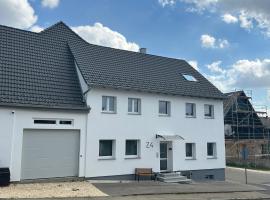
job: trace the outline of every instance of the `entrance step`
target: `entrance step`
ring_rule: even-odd
[[[191,179],[189,179],[185,176],[182,176],[180,172],[170,172],[168,173],[162,173],[158,174],[157,179],[162,182],[169,183],[190,183],[191,181]]]

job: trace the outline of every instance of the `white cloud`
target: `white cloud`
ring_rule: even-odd
[[[195,60],[189,60],[191,61],[187,61],[192,67],[198,71],[199,71],[198,64],[199,63]]]
[[[205,76],[216,85],[220,89],[225,92],[231,90],[235,88],[270,88],[270,78],[269,80],[270,73],[270,59],[265,59],[261,60],[259,59],[253,60],[249,60],[245,59],[243,60],[239,60],[234,63],[231,67],[227,68],[221,67],[221,61],[215,62],[207,66],[211,73]]]
[[[225,72],[220,66],[222,62],[223,61],[215,61],[217,62],[213,62],[212,64],[207,65],[207,67],[211,72],[216,73],[224,73]]]
[[[214,37],[210,35],[207,34],[201,35],[200,41],[201,39],[201,46],[205,48],[218,48],[222,49],[227,47],[229,46],[229,42],[225,39],[218,39],[218,40]]]
[[[57,7],[59,4],[60,0],[42,0],[41,2],[43,7],[47,7],[52,9]]]
[[[229,42],[225,39],[219,39],[218,42],[218,47],[221,48],[225,48],[229,46]]]
[[[215,48],[216,39],[213,37],[209,35],[205,34],[201,36],[201,43],[202,47],[209,48]]]
[[[159,4],[163,7],[167,6],[171,6],[175,4],[176,0],[158,0]]]
[[[88,25],[82,26],[72,27],[72,29],[84,39],[90,43],[110,47],[127,50],[134,51],[138,51],[139,49],[139,45],[133,42],[129,42],[123,35],[118,32],[114,31],[109,28],[104,26],[100,23],[96,23],[92,26]]]
[[[44,28],[38,25],[33,25],[35,26],[32,26],[29,30],[33,32],[42,32],[40,31],[44,30]]]
[[[250,30],[252,28],[253,28],[252,18],[248,16],[248,14],[246,12],[242,11],[241,12],[240,16],[239,14],[240,27],[242,27],[242,28]]]
[[[34,10],[31,6],[28,0],[0,0],[0,24],[14,27],[23,29],[31,27],[37,20],[37,16],[35,14]]]
[[[264,34],[270,38],[270,1],[268,0],[209,0],[176,0],[174,1],[184,2],[188,6],[187,10],[195,12],[202,13],[206,11],[219,13],[222,17],[222,18],[226,23],[231,22],[237,23],[236,19],[238,19],[240,27],[250,31],[251,29],[257,28]]]
[[[233,23],[237,23],[238,22],[238,18],[228,13],[227,13],[223,15],[222,18],[223,21],[229,24]]]

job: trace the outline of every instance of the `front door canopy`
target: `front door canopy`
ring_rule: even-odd
[[[183,140],[185,139],[181,136],[176,134],[174,135],[162,135],[156,134],[156,139],[161,139],[165,141],[181,140]]]

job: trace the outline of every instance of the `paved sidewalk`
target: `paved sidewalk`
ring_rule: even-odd
[[[236,192],[234,193],[216,193],[196,194],[176,194],[156,195],[144,195],[136,196],[108,197],[100,197],[80,198],[66,198],[64,199],[71,200],[147,200],[198,200],[236,200],[234,199],[241,200],[259,200],[269,199],[270,196],[258,193],[259,192]],[[38,200],[48,200],[46,199],[35,199]],[[59,199],[49,199],[52,200],[61,200]],[[28,199],[23,199],[26,200],[30,200]]]
[[[264,191],[264,189],[262,188],[250,185],[241,184],[230,182],[199,182],[188,184],[179,184],[165,183],[149,181],[140,181],[142,182],[118,183],[95,183],[94,185],[100,190],[110,196],[125,196],[134,195],[167,194],[189,194],[194,193],[192,194],[207,193],[222,193],[241,192]]]

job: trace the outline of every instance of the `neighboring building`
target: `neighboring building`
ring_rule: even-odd
[[[28,179],[75,176],[90,178],[130,178],[136,168],[153,168],[154,172],[175,171],[181,171],[185,173],[192,173],[192,179],[213,178],[219,180],[224,180],[225,158],[223,112],[223,94],[197,71],[189,65],[186,61],[141,53],[121,50],[89,44],[61,22],[39,33],[35,33],[4,26],[0,26],[0,121],[1,125],[0,138],[0,167],[10,167],[12,181],[18,181]]]
[[[243,160],[245,156],[244,151],[247,151],[247,156],[248,162],[254,165],[261,165],[262,162],[270,166],[270,162],[268,160],[267,164],[264,159],[266,154],[269,154],[269,124],[267,128],[267,125],[269,122],[266,111],[261,110],[259,111],[254,109],[254,108],[250,101],[251,97],[247,95],[244,91],[238,91],[225,94],[227,98],[224,102],[224,118],[225,130],[226,160],[228,164],[244,164]]]

